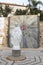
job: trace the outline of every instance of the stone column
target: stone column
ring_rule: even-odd
[[[19,57],[21,54],[21,50],[12,50],[12,56],[17,57]]]

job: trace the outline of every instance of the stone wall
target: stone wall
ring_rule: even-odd
[[[7,42],[8,32],[8,18],[4,18],[4,27],[3,31],[5,35],[4,34],[2,44],[0,44],[0,46],[5,46],[6,47],[7,46]],[[2,31],[1,29],[0,33]]]
[[[40,22],[40,47],[43,47],[43,22]]]
[[[26,24],[27,27],[28,27],[27,25],[30,22],[28,19],[30,19],[30,18],[28,18],[28,16],[27,17],[28,19],[26,19],[26,16],[23,17],[23,16],[14,16],[14,17],[11,17],[11,19],[10,19],[10,28],[12,29],[10,31],[12,31],[13,30],[14,22],[16,22],[17,21],[20,24],[20,27],[21,27],[21,25]],[[22,30],[23,34],[26,34],[25,36],[25,38],[27,38],[27,35],[29,35],[30,36],[31,35],[31,36],[34,36],[34,38],[37,38],[38,39],[37,37],[37,32],[36,32],[36,29],[39,29],[37,28],[37,25],[36,25],[38,21],[38,20],[36,20],[36,23],[34,23],[34,25],[32,24],[28,29],[25,30],[24,31]],[[8,18],[5,18],[4,24],[5,23],[4,30],[3,31],[5,32],[5,36],[3,37],[3,43],[2,46],[5,46],[5,47],[8,46],[9,43],[8,43]],[[39,47],[43,47],[43,22],[40,23],[40,44],[39,44],[40,46]],[[22,48],[23,46],[25,47],[25,46],[27,46],[26,44],[26,39],[24,40],[25,44],[23,44],[23,40],[22,40],[22,45],[21,45]],[[31,43],[31,44],[29,44],[27,42],[29,48],[34,46],[32,46],[33,44]],[[36,19],[37,19],[37,16],[34,17],[33,15],[33,20],[36,17]],[[35,44],[38,44],[36,43],[37,41],[36,41]],[[23,21],[25,21],[25,23]],[[34,28],[32,26],[34,26]],[[36,25],[36,28],[35,25]],[[29,31],[27,32],[27,31]],[[31,33],[33,33],[31,34]],[[35,21],[35,20],[34,21]],[[12,24],[13,23],[13,24]],[[31,32],[30,32],[31,31]],[[29,33],[28,32],[29,32]],[[35,33],[34,32],[35,32]],[[27,34],[28,33],[28,34]],[[36,33],[36,34],[35,34]],[[24,36],[23,36],[24,37]],[[29,40],[28,40],[29,41]],[[1,46],[1,45],[0,46]],[[31,45],[31,46],[30,46]]]

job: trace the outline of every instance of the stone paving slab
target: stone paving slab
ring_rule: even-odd
[[[0,65],[43,65],[43,49],[41,50],[21,50],[21,55],[25,55],[26,57],[26,59],[21,61],[12,61],[5,58],[11,55],[12,55],[12,50],[10,49],[2,49],[4,50],[0,50]]]

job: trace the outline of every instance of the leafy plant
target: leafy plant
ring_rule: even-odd
[[[25,10],[17,9],[15,13],[15,15],[25,15],[27,11],[28,10]]]
[[[5,5],[4,10],[3,7],[4,6],[0,5],[0,16],[3,15],[5,17],[7,17],[10,12],[11,14],[12,9],[8,6],[10,5]]]
[[[40,13],[40,10],[36,7],[40,4],[43,5],[43,3],[41,1],[33,0],[28,0],[29,4],[27,5],[29,9],[30,7],[30,13],[32,14],[36,14]]]
[[[36,6],[40,4],[43,5],[43,3],[41,1],[35,0],[28,0],[29,4],[29,7],[36,8],[38,7]]]

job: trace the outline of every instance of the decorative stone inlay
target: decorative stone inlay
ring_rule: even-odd
[[[23,51],[21,50],[22,52],[21,52],[22,54],[21,54],[21,57],[20,56],[17,58],[17,57],[11,57],[12,55],[10,55],[12,51],[11,49],[10,50],[2,50],[2,51],[0,50],[0,52],[1,54],[0,54],[0,65],[43,65],[43,53],[42,52],[39,52],[43,50],[37,50],[36,51],[34,50],[32,51],[32,50],[23,50]],[[8,57],[12,58],[9,60]],[[25,59],[23,59],[23,57],[25,57]],[[22,60],[20,60],[20,58],[22,58]],[[14,60],[14,58],[17,60]],[[4,54],[6,55],[4,56]],[[5,53],[3,54],[3,53]],[[24,55],[22,56],[22,55]],[[7,58],[7,59],[6,59]],[[19,59],[18,58],[19,58]],[[12,60],[13,59],[13,60]]]

